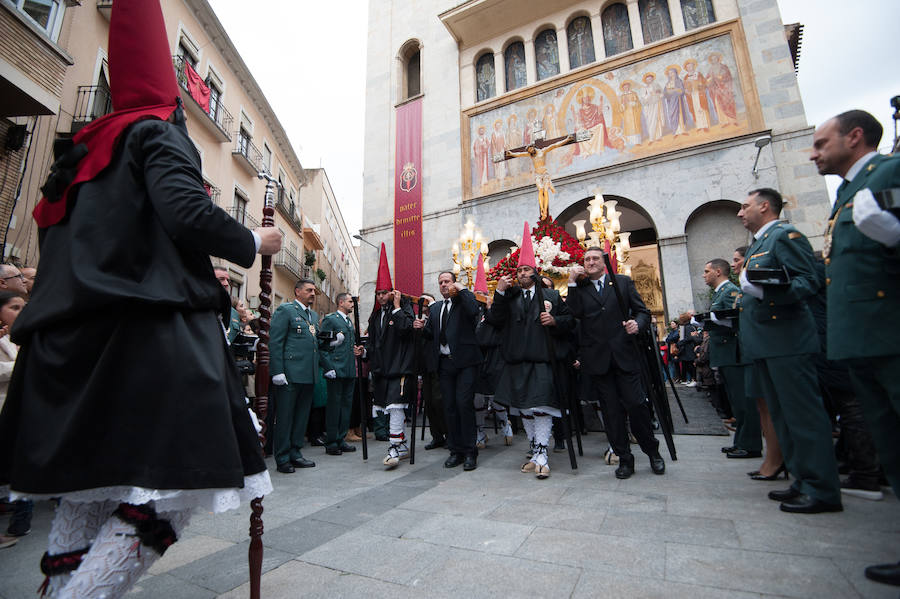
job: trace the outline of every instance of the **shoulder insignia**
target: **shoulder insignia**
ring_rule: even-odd
[[[750,256],[751,259],[766,255],[767,253],[768,255],[769,251],[765,251],[763,252],[757,253]]]
[[[869,164],[867,167],[867,172],[869,172],[873,171],[876,167],[878,165],[874,164]]]
[[[736,297],[738,294],[738,292],[736,291],[732,291],[730,294],[731,297]]]
[[[799,232],[790,232],[788,236],[789,238],[790,239],[794,239],[801,238],[804,236]]]

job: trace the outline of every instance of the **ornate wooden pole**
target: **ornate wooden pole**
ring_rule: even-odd
[[[260,435],[260,451],[263,451],[267,435],[266,419],[268,411],[269,371],[269,339],[271,309],[272,256],[265,255],[261,257],[260,284],[260,301],[259,338],[256,351],[256,364],[254,409],[262,428]],[[263,510],[263,496],[251,500],[251,510],[249,535],[251,539],[248,554],[251,599],[260,599],[261,595],[260,589],[263,554],[262,535],[264,531],[262,516]],[[266,180],[266,187],[263,211],[262,227],[274,227],[274,211],[275,189],[278,184],[276,179],[264,172],[260,172],[257,177]]]

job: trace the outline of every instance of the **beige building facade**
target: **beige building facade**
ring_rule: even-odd
[[[727,258],[750,238],[735,215],[748,190],[761,187],[779,188],[787,202],[784,215],[819,247],[829,207],[825,185],[808,158],[813,129],[807,122],[796,79],[795,59],[775,0],[550,0],[535,3],[510,0],[425,1],[381,0],[370,2],[367,76],[363,238],[377,247],[383,241],[393,257],[396,113],[407,101],[422,101],[422,211],[424,288],[434,290],[438,272],[451,267],[451,247],[468,219],[473,219],[489,243],[493,263],[521,239],[523,221],[537,224],[538,202],[529,158],[498,161],[506,149],[571,133],[591,133],[591,138],[550,152],[546,161],[556,191],[550,196],[550,214],[573,236],[577,220],[588,218],[588,202],[598,194],[618,201],[622,231],[631,233],[633,266],[649,277],[647,288],[660,288],[661,311],[669,315],[704,306],[708,292],[701,275],[704,262],[715,257]],[[366,245],[362,247],[360,295],[371,304],[378,261],[377,251]]]

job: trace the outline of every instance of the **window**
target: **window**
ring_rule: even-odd
[[[625,4],[617,3],[609,6],[603,11],[601,16],[605,49],[607,57],[620,53],[633,49],[633,43],[627,9]]]
[[[420,52],[416,51],[408,60],[406,64],[406,83],[407,81],[406,97],[409,98],[419,95],[421,92],[420,69]]]
[[[681,4],[685,29],[690,30],[715,22],[715,17],[712,0],[680,0]]]
[[[247,199],[240,194],[239,192],[235,191],[233,203],[233,217],[242,224],[246,225]]]
[[[185,63],[189,64],[195,70],[197,69],[198,59],[193,50],[188,46],[193,45],[189,41],[184,38],[182,38],[179,42],[177,50],[177,55],[183,59]]]
[[[272,152],[268,144],[264,142],[263,145],[263,165],[267,173],[271,173],[272,157]],[[279,180],[281,183],[281,176],[279,176]]]
[[[222,94],[221,90],[211,76],[207,76],[206,83],[210,91],[209,102],[209,115],[214,121],[219,122],[219,108],[221,104]]]
[[[652,43],[673,35],[672,25],[667,0],[639,0],[639,10],[641,21],[644,43],[647,44]]]
[[[237,280],[234,278],[229,278],[230,286],[230,294],[232,298],[240,299],[242,296],[243,285],[243,281]]]
[[[510,91],[526,85],[527,81],[524,42],[514,42],[507,47],[504,53],[505,83],[506,91]]]
[[[560,68],[556,35],[556,31],[552,29],[547,29],[538,34],[534,41],[537,76],[538,80],[546,79],[560,73]]]
[[[18,10],[23,13],[52,39],[55,41],[58,34],[64,9],[60,0],[13,0]]]
[[[595,57],[591,23],[588,17],[581,17],[573,19],[567,27],[567,34],[569,58],[570,69],[574,69],[585,65],[595,61]]]
[[[476,100],[481,101],[492,97],[496,95],[496,77],[494,63],[494,55],[489,52],[480,56],[476,62],[476,81],[477,85]]]
[[[251,144],[252,137],[242,124],[239,130],[239,147],[240,153],[245,156],[249,156],[249,148]]]

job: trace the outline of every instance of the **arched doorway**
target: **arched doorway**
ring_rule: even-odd
[[[631,267],[631,274],[640,295],[658,322],[664,322],[666,309],[656,227],[648,213],[637,203],[627,198],[610,194],[604,194],[604,200],[617,200],[616,209],[621,213],[620,222],[622,231],[630,233],[630,249],[625,263]],[[560,213],[556,220],[572,237],[576,235],[574,221],[583,219],[588,220],[589,202],[594,198],[588,197],[571,205]],[[585,226],[590,229],[589,223]]]
[[[701,205],[688,218],[685,225],[685,233],[687,240],[688,261],[694,306],[697,311],[704,311],[708,309],[710,298],[709,288],[702,279],[703,266],[710,260],[720,257],[730,263],[735,248],[748,244],[749,234],[737,216],[741,204],[730,200],[718,200]]]

